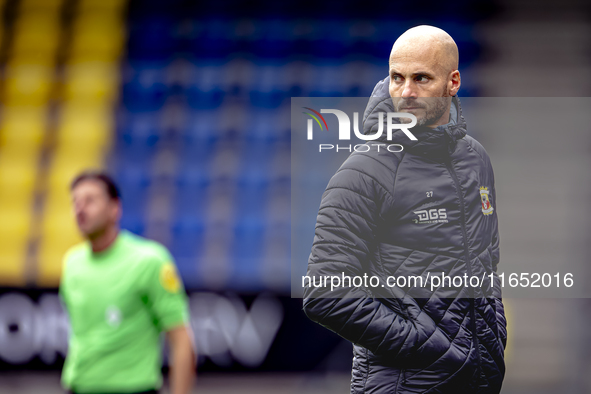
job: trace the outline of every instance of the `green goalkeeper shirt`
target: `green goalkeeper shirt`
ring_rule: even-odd
[[[60,290],[60,294],[68,313],[71,327],[68,353],[62,375],[62,384],[67,388],[77,392],[129,392],[156,389],[162,385],[160,333],[188,323],[188,310],[185,292],[170,254],[164,246],[122,230],[112,245],[102,252],[93,253],[88,242],[73,247],[65,254]]]

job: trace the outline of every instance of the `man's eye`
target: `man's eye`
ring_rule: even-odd
[[[391,78],[392,80],[397,82],[400,81],[401,81],[401,77],[398,75],[393,75]]]
[[[425,76],[418,76],[416,79],[417,82],[427,82],[428,80],[429,79]]]

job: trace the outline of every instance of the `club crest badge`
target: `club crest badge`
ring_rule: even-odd
[[[487,187],[480,187],[480,195],[481,201],[482,211],[484,215],[488,215],[492,214],[493,210],[489,197],[489,191]]]

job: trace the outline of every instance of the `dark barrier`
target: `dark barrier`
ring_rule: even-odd
[[[349,370],[351,363],[351,346],[337,336],[307,319],[301,309],[302,300],[267,293],[252,295],[240,295],[228,293],[195,292],[189,294],[191,322],[199,355],[199,370],[204,371],[276,371]],[[5,289],[0,291],[0,370],[13,369],[60,369],[66,356],[69,327],[67,316],[55,291]]]

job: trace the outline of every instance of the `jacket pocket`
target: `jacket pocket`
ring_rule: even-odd
[[[466,392],[463,388],[469,378],[474,372],[476,368],[476,364],[474,361],[474,350],[471,332],[462,328],[463,333],[458,333],[447,352],[429,365],[423,368],[409,368],[405,369],[403,378],[401,382],[401,391],[416,392],[425,392],[434,387],[440,387],[447,393],[450,389],[454,392]]]
[[[446,352],[444,353],[434,361],[425,367],[418,369],[408,370],[406,378],[410,379],[417,375],[426,371],[430,371],[438,368],[449,369],[453,366],[457,366],[458,368],[465,363],[473,348],[472,333],[463,327],[461,327],[459,332],[453,340],[450,340],[450,345]]]

